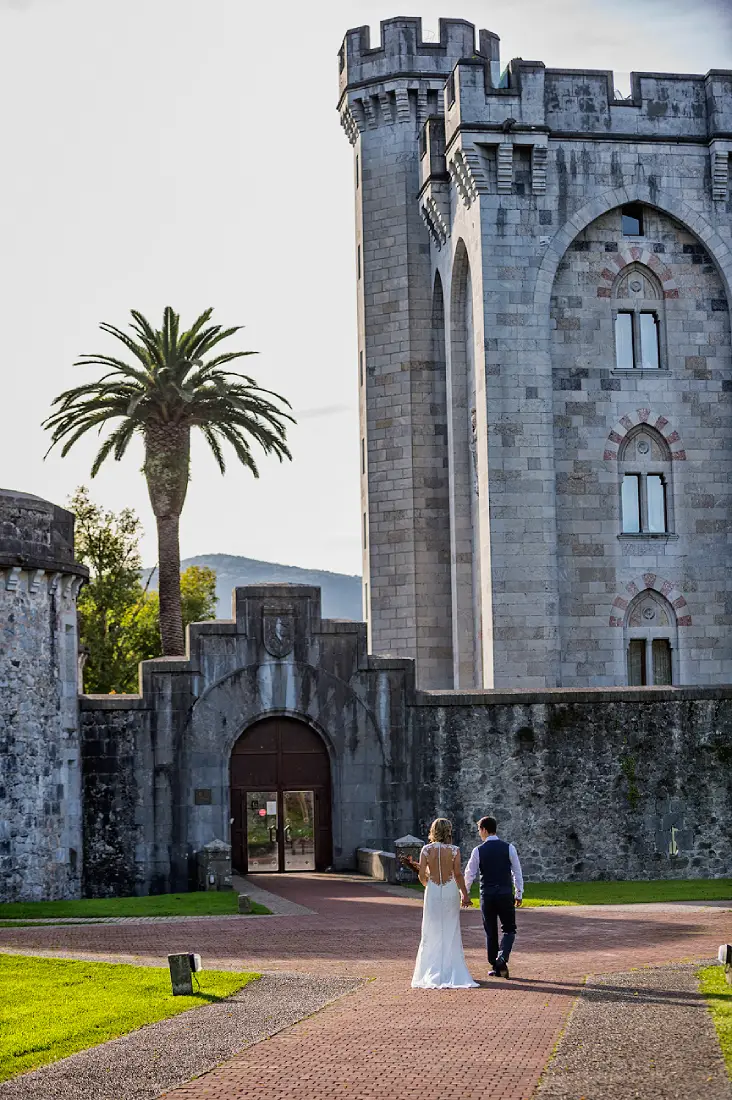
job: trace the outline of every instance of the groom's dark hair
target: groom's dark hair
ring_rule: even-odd
[[[478,823],[478,828],[483,830],[490,834],[495,834],[497,831],[497,823],[495,818],[491,816],[483,816]]]

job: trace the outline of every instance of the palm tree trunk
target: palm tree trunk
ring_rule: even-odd
[[[190,429],[185,426],[158,422],[147,425],[145,431],[145,461],[144,468],[150,499],[157,523],[158,549],[160,628],[163,656],[177,656],[185,654],[185,645],[181,610],[179,524],[188,484],[190,459]]]

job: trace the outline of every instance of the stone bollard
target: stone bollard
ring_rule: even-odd
[[[418,880],[415,872],[404,866],[400,862],[400,857],[409,856],[418,862],[424,842],[420,839],[410,834],[398,839],[394,842],[394,847],[397,858],[397,879],[399,883],[410,883]]]
[[[221,841],[215,839],[196,853],[198,889],[203,891],[231,889],[231,846]]]
[[[239,914],[247,914],[251,913],[251,900],[248,894],[238,894],[238,910]]]
[[[191,958],[189,953],[168,955],[168,960],[172,986],[173,996],[184,995],[193,995]]]
[[[724,944],[719,947],[718,956],[719,962],[723,964],[725,968],[725,977],[728,984],[732,985],[732,944]]]

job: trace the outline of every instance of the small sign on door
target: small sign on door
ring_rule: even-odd
[[[266,812],[268,816],[271,815],[273,816],[277,814],[277,806],[276,799],[272,801],[267,801],[266,806]]]

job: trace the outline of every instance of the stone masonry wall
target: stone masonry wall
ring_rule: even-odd
[[[73,560],[73,515],[40,498],[8,490],[0,490],[0,902],[78,897],[81,889],[82,845],[78,711],[76,597],[85,571]]]
[[[150,741],[149,713],[127,705],[123,710],[114,699],[114,709],[82,710],[81,718],[83,794],[84,858],[83,893],[85,897],[134,896],[146,882],[150,882],[149,851],[145,846],[144,818],[154,818],[154,801],[147,805],[145,795],[151,796],[153,763],[144,750]]]
[[[645,879],[729,876],[732,870],[732,693],[727,689],[617,691],[530,693],[497,693],[493,696],[420,694],[410,716],[420,749],[416,779],[418,810],[417,835],[424,836],[433,817],[445,816],[453,821],[464,857],[476,842],[475,822],[489,812],[497,818],[500,836],[517,844],[525,877],[539,881],[610,879]]]
[[[623,619],[633,593],[653,577],[650,587],[667,595],[678,609],[678,683],[712,684],[732,681],[732,579],[729,572],[728,532],[732,499],[732,374],[728,307],[721,277],[697,238],[669,217],[647,207],[643,240],[623,238],[619,210],[607,213],[578,234],[559,266],[552,296],[552,343],[562,668],[564,686],[620,684],[626,679]],[[645,422],[673,458],[669,465],[650,458],[649,470],[667,469],[669,535],[622,535],[619,458],[626,433]],[[660,296],[654,303],[661,326],[661,371],[616,370],[613,313],[633,303],[612,294],[630,262],[632,280],[649,271]],[[636,455],[624,468],[641,469]]]

